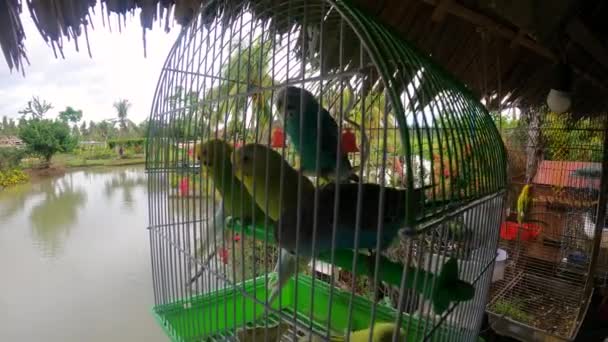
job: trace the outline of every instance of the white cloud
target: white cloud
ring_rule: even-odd
[[[147,59],[143,53],[142,29],[139,23],[139,12],[127,17],[127,25],[120,34],[117,29],[117,15],[110,16],[112,32],[102,25],[101,10],[98,6],[92,18],[95,30],[89,30],[89,38],[93,58],[88,57],[84,32],[78,40],[80,52],[76,52],[73,41],[64,41],[64,58],[55,59],[52,48],[45,43],[32,21],[26,8],[21,16],[26,34],[26,48],[31,65],[26,67],[26,78],[19,72],[10,72],[4,60],[0,60],[0,116],[18,117],[18,110],[24,107],[29,99],[35,94],[55,105],[48,115],[53,117],[67,106],[83,110],[84,119],[97,121],[116,116],[112,106],[113,102],[121,98],[129,99],[132,104],[129,114],[130,119],[137,123],[148,117],[157,81],[166,57],[180,30],[180,25],[175,25],[168,34],[157,25],[146,33],[147,49]]]

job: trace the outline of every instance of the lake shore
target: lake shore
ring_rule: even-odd
[[[135,155],[125,158],[88,159],[74,154],[58,154],[52,159],[50,168],[62,169],[101,166],[113,166],[136,165],[145,163],[145,157],[143,154]],[[24,170],[44,170],[39,167],[40,161],[36,158],[28,160],[24,160],[21,165]]]

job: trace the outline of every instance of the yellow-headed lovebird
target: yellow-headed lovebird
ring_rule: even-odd
[[[528,213],[529,208],[531,204],[530,191],[530,185],[526,183],[522,189],[517,201],[517,220],[519,224],[522,224],[525,220]]]
[[[195,152],[197,158],[208,173],[212,177],[213,183],[223,199],[224,213],[226,217],[230,217],[241,220],[242,224],[264,224],[265,216],[262,210],[258,207],[250,194],[242,183],[235,175],[231,161],[232,147],[225,141],[218,139],[213,139],[207,141],[201,145],[196,145]]]
[[[370,328],[355,331],[349,334],[349,341],[356,342],[366,342],[370,341],[370,332],[372,333],[371,340],[373,342],[389,342],[393,341],[393,334],[397,327],[394,323],[382,322],[374,323],[373,333]],[[407,341],[404,329],[400,329],[397,333],[397,341]],[[330,336],[329,341],[334,342],[341,342],[346,341],[346,336]],[[313,335],[311,340],[315,342],[324,340],[315,335]],[[310,336],[305,336],[299,339],[301,341],[308,341]]]
[[[319,176],[326,179],[341,182],[351,179],[357,181],[358,177],[354,174],[353,169],[346,153],[342,150],[338,157],[337,150],[341,140],[338,125],[327,110],[323,108],[311,93],[298,87],[289,86],[280,90],[275,97],[275,104],[279,112],[284,118],[285,130],[300,157],[300,169],[306,176],[317,176],[317,147],[319,151],[318,157],[319,163],[318,168]],[[338,161],[340,161],[340,175],[336,174]],[[320,119],[320,129],[316,126]]]
[[[235,175],[243,182],[249,192],[254,195],[254,199],[259,206],[264,209],[269,217],[276,222],[279,218],[281,211],[297,212],[299,202],[310,201],[314,196],[315,189],[309,179],[301,175],[286,162],[279,153],[265,146],[257,144],[247,144],[233,152],[233,162]],[[273,283],[269,303],[274,300],[288,279],[295,274],[298,262],[305,265],[309,262],[309,258],[298,258],[294,255],[282,249],[281,256],[277,261],[275,269],[279,279]],[[300,181],[302,200],[298,202],[298,181]]]
[[[212,139],[195,146],[195,155],[207,172],[211,177],[215,187],[222,197],[222,201],[214,214],[214,219],[209,221],[212,226],[211,230],[208,234],[208,238],[203,239],[201,249],[205,256],[205,258],[213,253],[211,246],[217,246],[216,240],[223,236],[221,232],[224,228],[227,217],[240,220],[242,224],[248,224],[263,225],[266,219],[262,210],[256,205],[254,200],[239,179],[234,176],[232,164],[231,160],[232,148],[227,142],[217,139]],[[204,272],[204,266],[190,279],[190,284],[194,283]]]
[[[301,202],[308,201],[314,194],[314,186],[308,178],[299,175],[297,171],[290,166],[279,153],[265,146],[258,144],[247,144],[235,151],[232,158],[236,177],[241,180],[260,208],[266,211],[269,217],[276,222],[282,211],[288,210],[293,211],[298,209],[298,183],[301,182]]]
[[[347,183],[339,184],[336,193],[336,183],[330,183],[319,189],[319,200],[316,219],[317,225],[315,245],[315,254],[331,251],[332,245],[332,229],[336,218],[336,228],[335,249],[355,249],[355,228],[360,224],[358,249],[376,249],[378,236],[380,239],[380,249],[386,248],[402,228],[408,229],[406,222],[406,190],[386,187],[383,192],[380,185],[369,183],[361,184],[361,190],[358,183]],[[313,226],[315,218],[314,199],[310,199],[301,205],[299,218],[300,222],[298,255],[312,258]],[[275,238],[280,246],[292,253],[296,253],[296,232],[298,220],[297,211],[287,210],[282,213],[280,224],[275,225]],[[423,203],[423,189],[416,189],[417,204]],[[339,204],[335,214],[334,205],[337,193],[339,193]],[[378,234],[378,222],[383,224],[381,234]],[[362,200],[358,204],[359,194]],[[382,208],[380,203],[383,197]]]

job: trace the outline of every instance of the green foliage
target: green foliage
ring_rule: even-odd
[[[68,122],[72,123],[76,123],[80,121],[81,120],[83,115],[82,110],[76,110],[69,106],[63,111],[59,112],[59,119],[63,122],[68,123]]]
[[[27,122],[24,126],[20,128],[19,134],[20,138],[24,141],[30,153],[36,154],[44,158],[47,163],[49,163],[53,155],[58,152],[71,152],[77,145],[77,140],[71,134],[69,126],[62,122],[45,119],[35,119]]]
[[[136,153],[138,150],[143,151],[143,148],[146,142],[144,138],[134,138],[132,139],[118,139],[108,140],[107,144],[110,149],[113,149],[118,146],[122,146],[128,148],[134,147]]]
[[[541,128],[545,146],[545,159],[550,160],[584,161],[597,162],[601,162],[602,158],[602,117],[595,119],[587,118],[575,119],[568,115],[561,114],[547,113],[543,124]]]
[[[28,175],[19,169],[8,169],[6,170],[0,170],[0,187],[6,187],[23,183],[27,182],[29,179]]]
[[[519,322],[526,324],[532,321],[532,317],[527,313],[523,311],[523,303],[515,299],[509,301],[505,299],[500,299],[493,304],[493,310],[496,314],[503,315],[507,316]]]
[[[14,135],[18,134],[18,128],[16,123],[14,119],[13,118],[9,119],[7,116],[3,116],[2,121],[0,124],[0,135]]]
[[[18,167],[20,163],[22,158],[25,156],[26,152],[24,149],[12,147],[0,147],[0,170],[4,170],[11,169]]]
[[[74,151],[76,155],[86,160],[95,160],[110,159],[115,158],[116,154],[113,150],[108,148],[105,146],[82,146]]]

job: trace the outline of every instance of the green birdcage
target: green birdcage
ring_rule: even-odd
[[[398,340],[472,340],[478,337],[493,267],[504,200],[506,165],[503,143],[487,111],[463,85],[400,37],[345,1],[251,1],[211,1],[197,12],[188,28],[184,28],[164,64],[151,110],[146,166],[149,178],[150,234],[155,305],[153,311],[160,324],[174,341],[229,340],[281,340],[345,338],[370,328],[403,334]],[[287,162],[274,173],[272,154]],[[278,276],[274,264],[292,270]],[[295,250],[288,243],[289,231],[295,235]],[[296,202],[273,200],[297,195]],[[298,175],[296,182],[289,183],[289,171]],[[249,164],[253,173],[245,173]]]

